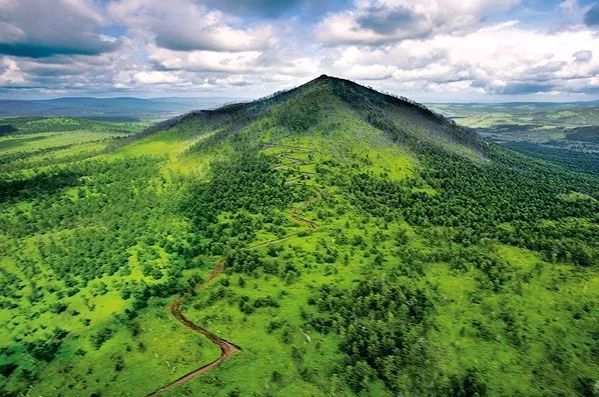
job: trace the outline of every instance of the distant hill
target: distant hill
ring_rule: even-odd
[[[222,97],[200,98],[171,97],[146,99],[129,97],[105,98],[80,97],[66,97],[46,100],[16,100],[0,99],[0,117],[35,116],[56,116],[83,117],[93,119],[116,120],[149,119],[160,119],[196,109],[207,109],[216,107],[235,100],[231,98]]]
[[[488,104],[429,104],[431,108],[446,115],[459,124],[473,129],[488,140],[533,156],[561,164],[573,170],[599,174],[599,101],[561,103],[510,103]]]
[[[503,111],[518,112],[544,111],[594,108],[599,107],[599,100],[592,100],[588,101],[562,102],[516,102],[494,103],[431,103],[427,105],[434,109],[445,110],[449,111],[453,113],[462,115],[469,114],[476,114],[482,111],[492,111],[499,112]]]

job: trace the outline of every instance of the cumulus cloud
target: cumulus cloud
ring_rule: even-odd
[[[367,8],[364,13],[357,15],[356,22],[362,28],[367,29],[379,34],[384,35],[391,34],[400,29],[417,33],[424,27],[427,30],[426,26],[419,25],[429,25],[423,22],[428,18],[424,15],[420,14],[404,6],[400,6],[387,8],[380,5]]]
[[[179,83],[183,81],[180,77],[175,74],[170,72],[158,71],[142,71],[134,74],[133,78],[136,83],[145,84],[174,84]]]
[[[582,50],[575,52],[572,56],[576,63],[586,63],[592,60],[593,55],[592,51],[588,50]]]
[[[0,60],[0,86],[12,86],[19,85],[25,83],[25,78],[23,73],[19,68],[17,63],[13,60],[7,57],[5,57]]]
[[[0,9],[3,13],[0,17],[0,53],[19,56],[37,58],[46,57],[58,54],[97,54],[115,49],[119,45],[117,40],[102,33],[106,20],[93,1],[87,0],[74,1],[70,0],[42,1],[30,0],[0,0]]]
[[[359,80],[370,80],[383,79],[390,87],[440,91],[450,91],[459,86],[464,95],[473,92],[491,94],[511,95],[557,91],[564,93],[572,91],[579,92],[585,83],[590,91],[598,85],[596,77],[599,72],[599,63],[594,60],[589,50],[579,49],[580,45],[599,47],[599,38],[590,31],[562,31],[551,34],[523,29],[512,21],[476,30],[464,35],[441,34],[425,39],[403,41],[375,49],[356,45],[339,48],[329,69],[331,73],[341,73]]]
[[[150,46],[150,59],[161,67],[168,70],[184,70],[200,72],[218,72],[235,74],[239,73],[258,72],[258,63],[261,53],[256,51],[231,52],[203,51],[174,51],[164,48]]]
[[[159,68],[165,70],[183,70],[191,72],[206,74],[232,75],[251,74],[264,80],[281,79],[276,75],[284,75],[296,77],[311,77],[319,72],[319,56],[308,56],[295,49],[287,47],[277,47],[264,51],[240,51],[236,52],[228,51],[175,51],[152,45],[148,47],[149,59]]]
[[[204,50],[211,51],[243,51],[263,48],[274,40],[272,26],[267,23],[261,23],[254,27],[240,28],[233,27],[234,19],[218,11],[210,10],[205,7],[190,0],[171,0],[167,2],[160,0],[123,0],[109,4],[108,8],[110,15],[122,24],[135,31],[142,36],[152,36],[159,47],[180,51]]]
[[[484,19],[494,13],[507,10],[519,2],[519,0],[508,0],[500,2],[492,0],[466,0],[462,1],[440,0],[425,0],[417,2],[406,0],[388,0],[378,1],[358,1],[353,9],[346,10],[328,15],[316,28],[316,37],[321,41],[330,45],[343,44],[357,44],[376,45],[408,39],[423,38],[436,34],[449,33],[471,29]]]
[[[469,0],[365,0],[320,2],[315,0],[292,0],[285,2],[270,0],[243,1],[189,0],[58,0],[51,2],[28,0],[0,0],[0,81],[3,90],[34,89],[57,93],[135,93],[141,90],[178,95],[183,90],[194,93],[213,92],[259,96],[283,88],[297,85],[323,73],[351,79],[408,96],[455,100],[478,96],[483,97],[540,94],[563,95],[596,95],[599,91],[599,59],[590,51],[599,48],[599,41],[593,20],[594,7],[580,5],[576,0],[565,0],[560,5],[534,10],[541,23],[534,27],[519,20],[524,14],[511,10],[520,0]],[[540,16],[550,14],[559,16],[559,29],[549,25]]]

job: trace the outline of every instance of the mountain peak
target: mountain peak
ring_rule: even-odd
[[[361,130],[369,128],[377,130],[393,143],[419,150],[424,144],[459,154],[469,153],[469,157],[478,157],[484,146],[482,139],[472,131],[458,126],[452,121],[407,98],[377,91],[349,80],[322,74],[316,78],[291,90],[280,91],[261,99],[250,102],[227,105],[217,109],[192,112],[167,121],[153,127],[148,132],[164,130],[178,125],[196,121],[218,123],[226,136],[239,134],[245,126],[255,124],[267,119],[280,131],[288,131],[294,134],[308,133],[318,130],[323,131],[341,127],[336,124],[331,124],[330,119],[345,119],[345,128],[355,130],[355,136],[361,135]]]
[[[313,82],[346,82],[353,83],[349,80],[338,77],[325,74],[322,74],[314,79],[302,85],[308,85]]]

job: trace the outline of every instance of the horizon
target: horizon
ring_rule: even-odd
[[[593,0],[509,0],[499,4],[489,0],[469,0],[458,3],[445,0],[428,0],[415,3],[404,0],[335,0],[324,2],[297,0],[285,2],[260,1],[249,4],[240,1],[174,0],[166,4],[157,0],[94,0],[43,2],[35,0],[0,0],[3,19],[0,25],[0,98],[29,100],[65,97],[225,97],[248,98],[260,97],[283,88],[292,88],[319,74],[335,75],[424,103],[578,102],[599,99],[599,14],[599,4]]]
[[[177,96],[173,95],[169,96],[125,96],[121,95],[107,96],[89,96],[83,95],[15,98],[4,98],[0,97],[0,101],[48,101],[66,99],[83,99],[105,100],[128,99],[154,101],[158,101],[167,99],[171,100],[175,99],[182,100],[201,100],[228,99],[234,101],[226,104],[238,102],[252,102],[277,93],[292,90],[319,78],[317,77],[295,86],[278,90],[264,96],[255,97],[211,96],[207,95],[201,96],[187,95],[189,96]],[[490,99],[478,101],[470,101],[466,100],[462,101],[416,101],[420,103],[434,105],[451,104],[456,105],[479,104],[499,105],[506,104],[540,104],[544,103],[551,104],[587,103],[598,102],[599,98],[572,100],[569,98],[554,98],[554,100],[518,100],[506,101],[496,100]],[[377,91],[386,95],[399,96],[404,96],[399,93],[390,92],[380,89],[349,79],[348,80]],[[342,77],[330,76],[324,74],[320,76],[331,77],[335,79],[346,79]],[[406,97],[408,100],[413,98]]]

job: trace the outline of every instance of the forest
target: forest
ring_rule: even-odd
[[[211,396],[503,396],[596,395],[599,383],[599,180],[596,176],[486,142],[472,132],[417,104],[341,80],[324,76],[296,89],[245,104],[189,115],[141,133],[147,124],[44,119],[13,120],[0,138],[0,385],[1,395],[96,396],[194,395]],[[236,349],[226,354],[220,350],[225,342]]]

